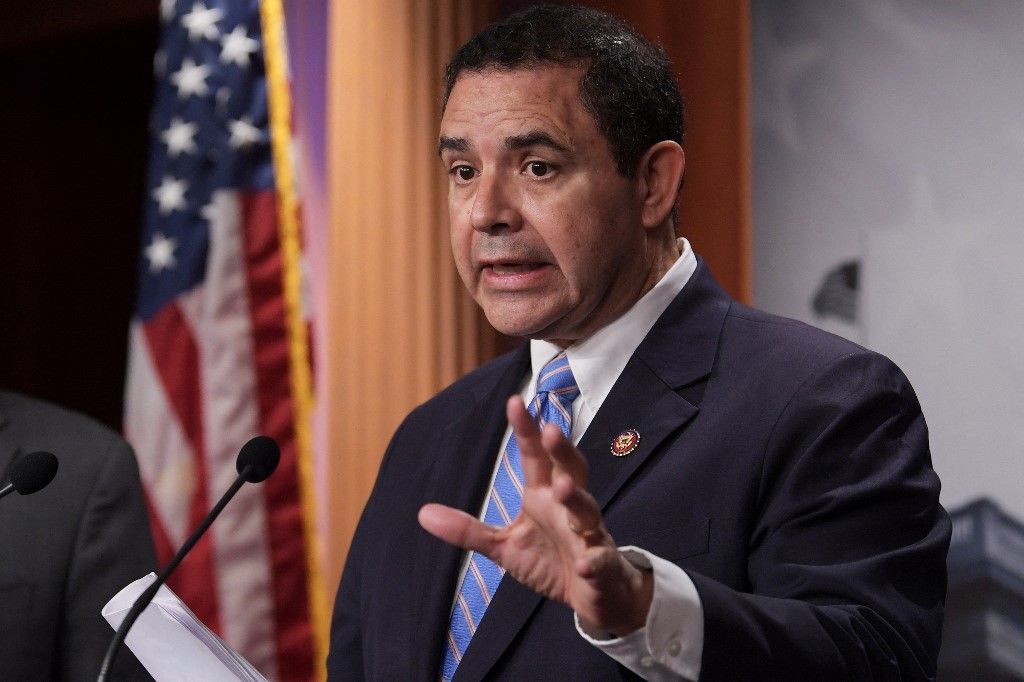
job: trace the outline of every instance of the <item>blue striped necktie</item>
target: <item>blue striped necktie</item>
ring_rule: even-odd
[[[471,551],[467,569],[460,586],[448,629],[442,673],[443,680],[451,679],[476,630],[505,571],[483,555]],[[538,379],[537,395],[527,409],[543,428],[546,423],[556,423],[566,437],[570,437],[572,418],[572,402],[580,394],[566,356],[563,351],[543,368]],[[524,480],[518,443],[513,432],[501,457],[488,501],[484,521],[490,525],[500,527],[508,526],[519,515]]]

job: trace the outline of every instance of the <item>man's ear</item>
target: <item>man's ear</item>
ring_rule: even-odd
[[[685,153],[679,144],[670,140],[664,140],[650,147],[641,159],[637,171],[638,189],[640,193],[642,222],[645,229],[651,229],[661,225],[668,219],[674,207],[681,183],[685,162]]]

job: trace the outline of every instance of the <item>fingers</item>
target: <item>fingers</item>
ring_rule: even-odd
[[[654,595],[654,578],[652,572],[638,570],[629,563],[616,548],[612,547],[589,548],[575,559],[574,571],[593,591],[589,597],[571,605],[576,612],[585,631],[610,633],[617,637],[623,637],[645,626],[647,621]]]
[[[588,468],[585,458],[560,431],[556,425],[547,425],[542,432],[526,409],[520,396],[514,396],[509,399],[507,406],[507,417],[514,430],[521,455],[522,465],[527,485],[550,485],[552,465],[565,469],[579,485],[585,488],[587,484]]]
[[[570,531],[583,540],[585,547],[614,544],[604,526],[601,512],[594,498],[585,490],[577,485],[566,472],[556,472],[553,487],[556,497],[565,509],[566,513],[566,526]]]
[[[576,572],[580,577],[593,583],[598,587],[602,580],[616,581],[621,579],[622,570],[620,566],[621,558],[617,549],[613,548],[588,548],[588,550],[577,557],[574,567]]]
[[[511,397],[507,404],[507,417],[513,428],[520,452],[521,462],[526,486],[550,486],[551,478],[552,462],[542,445],[540,431],[536,423],[527,411],[523,401],[519,395]]]
[[[553,461],[555,465],[551,475],[552,485],[556,498],[566,509],[569,529],[582,538],[587,546],[606,544],[606,536],[599,507],[594,499],[587,491],[588,466],[584,457],[562,434],[555,425],[546,425],[541,436],[542,445]]]
[[[457,509],[434,503],[423,505],[418,514],[419,523],[426,531],[446,542],[490,556],[495,546],[495,529],[466,513]]]
[[[556,524],[582,538],[586,547],[609,544],[611,540],[603,526],[600,510],[595,500],[586,490],[588,475],[588,466],[583,455],[562,433],[556,425],[548,424],[541,431],[518,395],[509,399],[507,406],[507,416],[514,430],[519,447],[526,486],[534,488],[551,486],[555,499],[564,509],[564,514]]]
[[[585,458],[562,433],[556,425],[548,424],[540,431],[519,396],[513,396],[508,403],[507,412],[508,418],[514,429],[519,446],[526,485],[533,488],[552,486],[555,498],[565,509],[568,528],[584,539],[585,545],[605,544],[605,540],[600,511],[595,501],[586,491],[588,468]]]
[[[544,449],[556,465],[568,473],[580,488],[586,488],[588,479],[588,465],[582,453],[567,439],[563,435],[560,429],[553,424],[547,424],[541,435],[541,443]]]

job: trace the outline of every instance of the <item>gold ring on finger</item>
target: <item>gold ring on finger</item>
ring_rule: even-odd
[[[568,528],[575,534],[588,541],[599,535],[600,531],[598,526],[587,529],[582,529],[575,524],[572,520],[568,520]]]

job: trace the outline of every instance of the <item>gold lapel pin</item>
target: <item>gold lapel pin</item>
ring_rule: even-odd
[[[613,441],[610,448],[611,454],[617,457],[623,457],[633,452],[638,446],[640,439],[640,433],[635,429],[630,429],[618,435]]]

